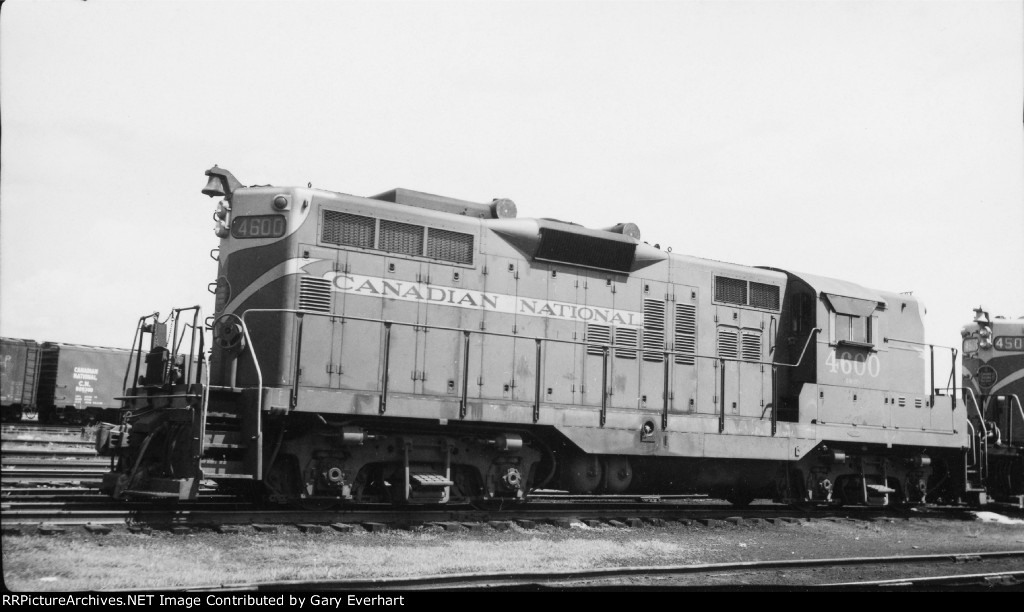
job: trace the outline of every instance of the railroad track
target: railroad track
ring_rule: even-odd
[[[1024,584],[1024,550],[1010,550],[998,552],[835,558],[770,560],[673,566],[623,567],[576,571],[517,572],[451,574],[406,578],[338,580],[292,581],[189,587],[183,591],[283,591],[296,592],[305,590],[354,592],[361,591],[408,591],[501,589],[506,590],[589,590],[642,589],[652,587],[744,587],[785,586],[847,588],[874,588],[958,586],[1008,587],[1018,589]],[[894,579],[831,582],[828,578],[842,575],[899,575]]]
[[[201,501],[152,503],[147,501],[117,502],[100,496],[79,494],[63,496],[58,492],[52,492],[46,499],[27,496],[5,497],[0,508],[0,521],[5,529],[32,530],[44,525],[81,526],[92,524],[120,525],[135,524],[159,529],[180,528],[202,529],[213,527],[263,525],[290,526],[317,525],[322,528],[338,525],[371,530],[402,529],[422,525],[439,525],[448,530],[493,528],[496,523],[516,523],[525,528],[546,524],[565,527],[578,523],[593,527],[603,525],[625,528],[657,527],[674,523],[715,527],[798,523],[811,520],[839,522],[898,521],[913,517],[953,520],[971,518],[961,509],[929,510],[914,512],[856,508],[801,511],[782,505],[753,506],[740,510],[727,505],[714,506],[675,500],[659,504],[627,502],[536,501],[505,510],[479,509],[466,506],[403,508],[387,504],[364,504],[343,509],[319,510],[275,506],[270,508],[240,501],[234,497],[212,494]]]
[[[83,483],[99,482],[103,474],[109,470],[109,459],[99,457],[93,447],[92,432],[89,428],[75,428],[64,426],[22,424],[17,426],[7,425],[0,430],[0,477],[5,492],[20,485],[35,485]]]

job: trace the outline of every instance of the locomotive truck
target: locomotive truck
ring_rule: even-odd
[[[170,322],[155,314],[139,319],[122,423],[97,442],[117,460],[102,487],[116,497],[196,499],[201,481],[214,481],[224,490],[261,493],[268,499],[318,508],[352,502],[424,503],[521,501],[538,488],[581,493],[705,493],[742,505],[762,496],[784,501],[883,505],[959,497],[984,483],[962,468],[972,448],[966,405],[925,370],[923,308],[918,298],[799,271],[739,265],[674,253],[643,241],[632,222],[595,230],[555,219],[518,217],[515,203],[504,198],[482,204],[399,188],[366,198],[309,187],[243,186],[230,172],[213,166],[203,193],[216,198],[217,274],[208,361],[199,306],[172,311]],[[181,362],[188,354],[200,356],[195,366]]]

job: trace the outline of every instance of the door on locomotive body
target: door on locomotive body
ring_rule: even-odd
[[[336,385],[339,389],[378,393],[380,389],[380,374],[383,337],[383,325],[379,322],[383,317],[383,301],[371,291],[359,291],[361,287],[368,288],[384,276],[385,262],[381,255],[359,250],[341,250],[338,255],[339,275],[335,281],[334,312],[345,317],[357,317],[374,321],[367,321],[345,318],[336,323],[336,343],[337,359],[334,363]],[[365,284],[369,279],[370,285]]]
[[[334,302],[344,296],[334,292],[334,275],[340,268],[339,256],[343,251],[314,245],[298,244],[296,256],[301,261],[310,262],[302,266],[297,282],[298,294],[296,308],[304,313],[299,324],[299,317],[295,315],[293,326],[295,330],[293,351],[298,352],[300,372],[299,382],[303,386],[329,388],[338,384],[337,366],[340,360],[342,324],[328,315],[333,314]]]
[[[512,335],[517,325],[516,302],[518,294],[518,283],[520,268],[527,265],[523,260],[487,254],[483,256],[486,272],[483,276],[483,291],[497,300],[500,309],[481,309],[481,333],[472,334],[470,354],[479,356],[477,378],[472,378],[472,364],[469,395],[484,399],[513,400],[514,370],[513,366],[516,343]]]
[[[765,361],[765,343],[766,331],[770,325],[767,313],[754,310],[740,310],[740,338],[739,355],[742,361],[738,362],[739,380],[739,405],[738,412],[740,416],[762,420],[770,417],[768,411],[772,408],[766,405],[771,402],[770,396],[771,384],[771,367],[759,362]]]
[[[741,353],[742,331],[739,308],[719,305],[715,307],[716,317],[715,339],[716,343],[715,355],[718,359],[714,363],[714,385],[713,404],[716,414],[721,414],[723,404],[726,418],[739,416],[741,362],[738,361]]]
[[[541,376],[540,381],[544,385],[543,375],[537,371],[536,346],[536,338],[544,338],[547,330],[548,318],[545,314],[545,306],[551,307],[546,301],[548,275],[547,266],[534,267],[531,262],[521,262],[518,268],[516,314],[514,321],[514,332],[517,337],[513,340],[512,361],[512,375],[511,400],[533,403],[536,397],[538,374]],[[528,314],[531,302],[535,306],[536,314]],[[542,402],[544,397],[544,389],[541,393]]]
[[[699,325],[698,306],[698,288],[685,285],[672,285],[671,292],[674,297],[668,323],[673,352],[670,368],[670,413],[693,413],[701,405],[698,399],[698,366],[709,370],[705,378],[710,378],[711,363],[708,359],[697,360],[697,342]]]
[[[664,282],[640,278],[636,282],[642,302],[643,326],[641,332],[641,350],[639,358],[639,397],[638,406],[642,410],[660,413],[666,403],[665,392],[666,356],[664,352],[669,342],[669,318],[670,306],[668,285]]]
[[[382,323],[381,350],[388,353],[388,367],[387,376],[389,393],[415,393],[419,387],[420,367],[424,360],[424,330],[420,325],[424,320],[427,303],[426,299],[409,299],[417,295],[425,296],[430,287],[425,281],[427,264],[405,257],[401,254],[391,254],[384,257],[384,270],[381,285],[382,319],[391,322],[389,348],[383,348],[387,333]]]
[[[553,265],[544,271],[547,278],[547,301],[563,316],[546,318],[544,336],[549,340],[543,343],[542,366],[543,370],[542,391],[542,401],[557,404],[575,404],[581,402],[581,387],[583,383],[581,362],[584,351],[580,343],[584,334],[584,326],[578,319],[564,316],[566,312],[585,301],[583,294],[584,280],[571,271],[561,270]]]
[[[610,309],[613,305],[611,286],[603,276],[592,270],[580,269],[577,273],[581,286],[579,307],[576,311],[577,316],[584,324],[585,355],[583,361],[581,391],[581,404],[594,407],[600,407],[611,386],[611,363],[615,359],[616,349],[609,349],[605,359],[605,347],[616,343],[614,326],[607,322],[594,322],[593,317],[594,309]],[[629,341],[628,332],[621,337]],[[607,379],[608,388],[604,388]]]
[[[462,300],[478,301],[472,288],[476,286],[475,269],[440,263],[426,263],[428,285],[426,290],[431,292],[422,320],[426,326],[422,332],[422,350],[418,356],[419,364],[416,369],[420,374],[416,386],[416,393],[448,397],[457,402],[461,396],[464,353],[464,342],[463,329],[474,329],[472,322],[478,322],[475,328],[479,330],[477,310],[453,305]]]
[[[610,279],[611,301],[610,312],[606,314],[611,320],[616,348],[612,353],[609,377],[610,394],[608,405],[615,408],[636,410],[640,404],[640,370],[642,342],[644,328],[641,324],[643,311],[640,279],[628,276],[613,275],[609,273],[604,278],[606,288]]]

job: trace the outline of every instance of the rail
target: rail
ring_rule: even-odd
[[[301,349],[302,321],[307,316],[324,318],[330,321],[357,321],[382,325],[384,332],[382,343],[382,370],[380,384],[379,414],[386,414],[389,390],[389,367],[393,326],[408,327],[415,329],[446,331],[463,334],[463,362],[459,409],[460,419],[464,418],[468,408],[469,349],[471,334],[525,341],[533,340],[535,344],[535,379],[533,403],[533,423],[539,422],[540,416],[544,343],[571,345],[581,347],[600,347],[602,354],[602,385],[600,411],[600,426],[606,425],[609,393],[609,358],[612,350],[637,350],[636,346],[533,336],[493,331],[474,330],[442,325],[403,322],[377,318],[313,312],[295,309],[258,308],[245,310],[241,316],[230,314],[240,321],[257,375],[260,391],[258,409],[262,412],[263,377],[247,323],[248,316],[259,314],[294,314],[299,320],[299,335],[297,348]],[[714,360],[722,365],[721,384],[722,393],[719,412],[719,432],[724,431],[725,413],[724,364],[728,361],[772,367],[772,401],[771,433],[775,436],[777,425],[776,372],[779,367],[792,368],[801,366],[813,338],[821,332],[821,328],[814,328],[808,335],[799,357],[795,363],[745,359],[741,357],[726,357],[671,350],[659,351],[665,362],[663,391],[662,428],[666,429],[671,404],[668,389],[671,371],[670,363],[676,355],[689,358]],[[298,381],[301,370],[301,353],[297,349],[294,367],[292,405],[294,409],[298,394]]]

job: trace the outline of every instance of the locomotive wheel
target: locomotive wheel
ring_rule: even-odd
[[[603,492],[611,494],[620,494],[626,491],[630,485],[633,479],[633,471],[628,458],[624,456],[609,456],[602,457],[603,475],[601,489]]]
[[[572,494],[591,494],[600,487],[603,477],[603,470],[602,463],[599,457],[591,455],[576,455],[566,463],[564,477],[568,481],[564,484]]]
[[[725,500],[729,502],[731,505],[739,507],[745,507],[751,504],[755,497],[752,493],[744,489],[736,488],[731,491],[725,496]]]

